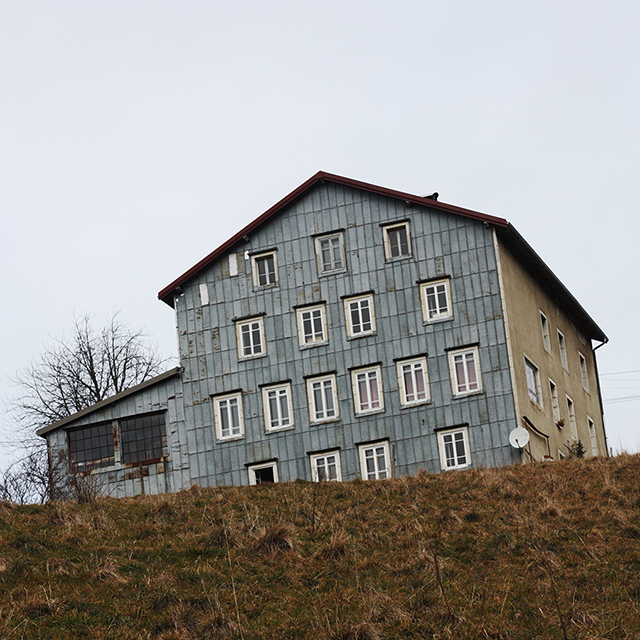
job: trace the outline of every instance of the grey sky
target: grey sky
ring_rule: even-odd
[[[254,1],[0,2],[0,261],[1,277],[0,397],[13,393],[7,379],[71,326],[73,313],[93,312],[98,326],[117,310],[136,327],[143,326],[168,357],[177,354],[173,311],[156,299],[157,292],[319,169],[417,194],[439,192],[441,201],[507,218],[519,230],[609,336],[611,342],[597,352],[605,396],[605,419],[611,447],[640,450],[637,414],[640,404],[640,349],[637,338],[640,303],[637,267],[640,133],[640,6],[637,2],[377,1]],[[8,420],[2,415],[0,442],[10,440]]]

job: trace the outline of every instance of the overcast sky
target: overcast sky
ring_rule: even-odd
[[[13,394],[8,378],[69,329],[74,314],[93,313],[99,327],[116,311],[155,339],[166,357],[177,353],[173,310],[157,299],[158,291],[320,169],[422,196],[438,190],[441,201],[507,218],[570,289],[611,340],[597,352],[605,401],[605,420],[610,446],[638,452],[640,395],[639,286],[640,4],[636,2],[398,0],[250,1],[0,1],[0,323],[0,398]],[[2,414],[0,443],[11,442],[10,421]]]

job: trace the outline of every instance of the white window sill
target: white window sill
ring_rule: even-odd
[[[366,417],[372,415],[380,414],[385,412],[385,411],[386,410],[384,408],[376,409],[373,410],[356,412],[355,415],[358,418],[362,417]]]
[[[265,429],[265,433],[267,434],[271,434],[284,432],[293,430],[295,429],[295,425],[287,425],[289,426],[275,428]]]
[[[476,390],[478,391],[473,391],[461,393],[454,394],[452,397],[454,399],[466,398],[472,396],[482,395],[485,393],[484,390]]]
[[[400,409],[403,410],[432,404],[432,400],[430,399],[425,399],[427,400],[423,400],[415,402],[403,404],[402,403]]]

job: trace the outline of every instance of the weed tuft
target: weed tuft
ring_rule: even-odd
[[[281,522],[271,527],[262,527],[258,530],[254,546],[254,549],[258,552],[269,555],[276,555],[281,553],[294,551],[296,544],[296,538],[294,530],[292,526]]]

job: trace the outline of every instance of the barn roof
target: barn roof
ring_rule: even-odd
[[[74,422],[88,415],[115,403],[125,398],[162,382],[173,377],[180,375],[182,371],[182,367],[178,366],[114,395],[107,398],[82,410],[39,429],[36,431],[37,435],[43,437],[50,432]]]

